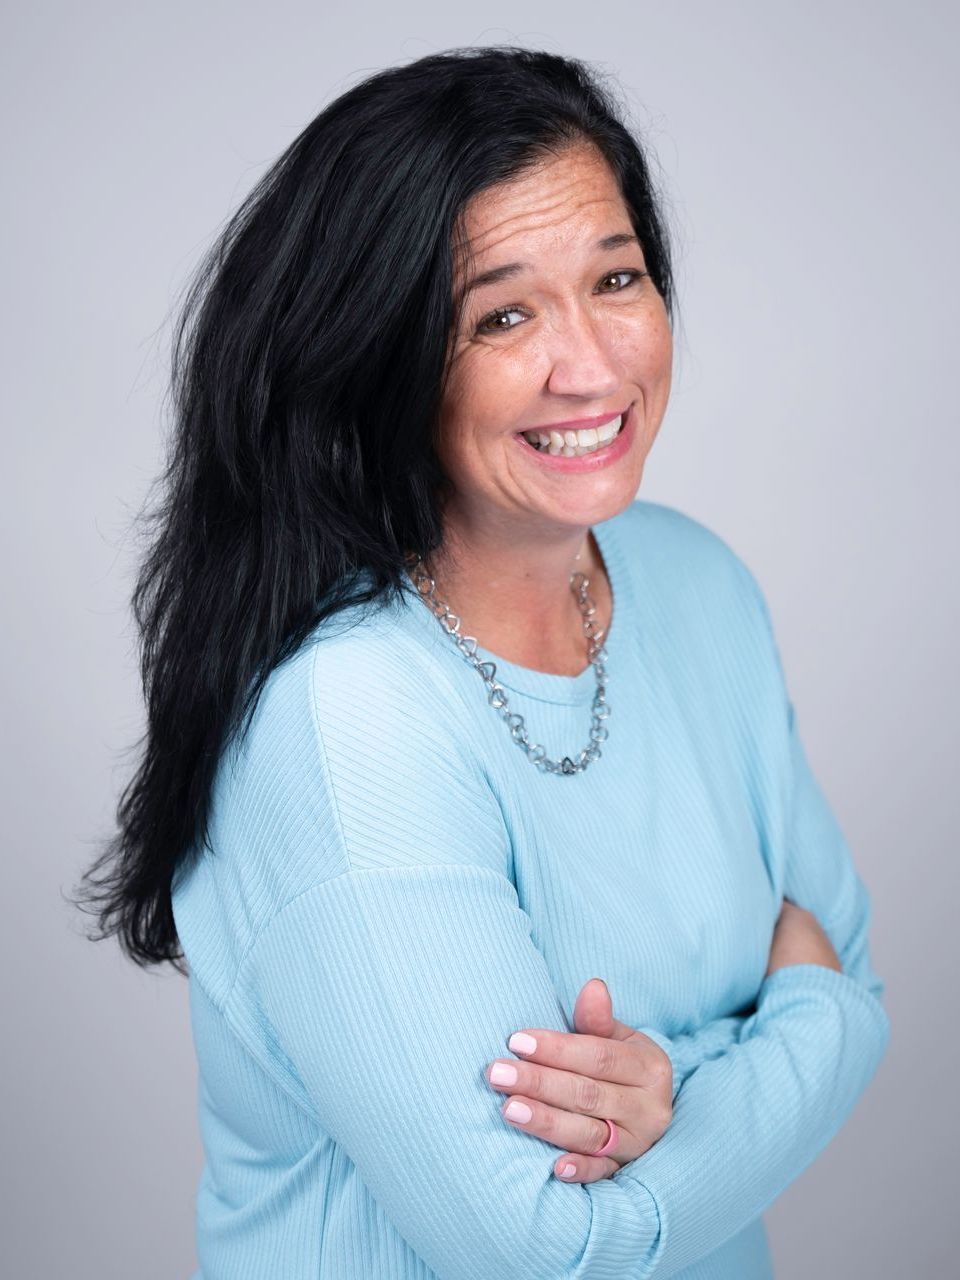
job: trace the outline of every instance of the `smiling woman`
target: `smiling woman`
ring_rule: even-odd
[[[565,583],[586,529],[622,510],[635,495],[666,408],[671,382],[672,338],[666,301],[652,280],[617,176],[594,141],[568,143],[524,166],[518,175],[482,191],[466,204],[454,231],[456,313],[450,344],[437,452],[452,488],[444,508],[444,543],[433,557],[431,573],[456,605],[462,624],[503,657],[551,671],[565,671],[575,633]],[[602,561],[594,560],[594,589],[609,592]],[[496,592],[490,590],[491,566],[496,566]]]
[[[598,78],[579,60],[510,47],[446,51],[370,77],[328,105],[258,183],[201,267],[178,327],[174,359],[175,435],[154,537],[133,601],[141,631],[148,731],[143,758],[118,807],[119,831],[85,878],[82,901],[140,964],[169,962],[188,975],[206,1164],[197,1194],[198,1277],[208,1280],[393,1277],[761,1280],[772,1275],[762,1213],[834,1136],[874,1074],[890,1033],[867,943],[870,899],[805,756],[765,600],[750,570],[721,538],[682,512],[636,497],[670,394],[673,298],[668,244],[644,153]]]

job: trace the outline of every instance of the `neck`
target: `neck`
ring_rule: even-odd
[[[582,616],[570,583],[571,573],[581,571],[589,579],[588,596],[596,603],[598,624],[607,625],[609,593],[601,558],[589,528],[577,528],[540,537],[508,538],[503,530],[465,530],[449,523],[445,528],[443,545],[430,558],[426,570],[436,581],[437,596],[461,619],[461,634],[475,636],[482,647],[520,665],[562,674],[578,674],[586,665],[587,646]]]

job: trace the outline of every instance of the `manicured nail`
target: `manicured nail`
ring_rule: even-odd
[[[510,1038],[508,1042],[508,1046],[513,1052],[525,1054],[530,1054],[535,1052],[537,1048],[537,1042],[535,1038],[524,1032],[515,1032]]]
[[[498,1061],[491,1068],[489,1076],[491,1083],[505,1085],[509,1086],[515,1084],[518,1078],[518,1073],[516,1068],[508,1063]]]
[[[532,1109],[525,1104],[517,1100],[511,1100],[508,1104],[503,1113],[509,1119],[522,1123],[528,1122],[532,1116]]]
[[[558,1171],[558,1176],[565,1178],[570,1178],[574,1176],[576,1172],[576,1165],[569,1163],[562,1166]]]

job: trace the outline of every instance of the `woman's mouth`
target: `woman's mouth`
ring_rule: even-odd
[[[611,441],[620,431],[624,415],[620,414],[599,426],[575,431],[525,432],[521,433],[530,444],[542,452],[547,452],[552,456],[573,457],[595,452]]]
[[[633,414],[631,405],[622,413],[597,426],[585,429],[542,432],[534,430],[517,433],[516,438],[523,448],[529,448],[544,464],[564,470],[590,470],[616,460],[626,452],[633,434]]]

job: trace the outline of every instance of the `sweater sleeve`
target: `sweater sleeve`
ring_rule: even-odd
[[[659,1239],[657,1206],[641,1183],[609,1180],[576,1188],[553,1176],[558,1148],[503,1119],[504,1096],[485,1079],[492,1059],[512,1056],[506,1042],[514,1030],[532,1026],[572,1031],[510,874],[511,847],[499,803],[463,736],[453,726],[456,692],[440,710],[433,703],[447,692],[418,680],[397,681],[384,648],[366,654],[361,679],[335,652],[325,657],[311,738],[292,736],[281,716],[261,754],[269,761],[270,778],[257,788],[250,847],[273,850],[269,876],[284,888],[247,947],[222,1010],[250,1052],[344,1154],[378,1207],[413,1251],[442,1280],[556,1279],[627,1280],[646,1276]]]
[[[883,987],[870,965],[867,940],[870,900],[839,830],[808,766],[791,716],[794,774],[793,812],[787,851],[785,895],[815,913],[841,958],[843,972],[815,964],[792,965],[773,972],[760,985],[756,1011],[745,1019],[717,1020],[694,1036],[693,1052],[716,1035],[721,1051],[689,1063],[683,1080],[674,1082],[674,1113],[668,1130],[652,1148],[616,1173],[614,1181],[639,1181],[657,1204],[660,1231],[648,1274],[667,1277],[696,1261],[760,1215],[813,1160],[839,1130],[876,1071],[889,1041],[889,1020],[879,1000]],[[732,1041],[725,1051],[721,1043],[729,1032]]]
[[[747,1014],[718,1017],[689,1033],[678,1033],[670,1037],[653,1027],[643,1026],[637,1029],[659,1044],[670,1059],[673,1072],[672,1095],[674,1101],[689,1076],[703,1063],[724,1053],[739,1040]]]
[[[754,1012],[744,1019],[720,1019],[695,1032],[690,1043],[665,1045],[685,1077],[674,1081],[674,1113],[669,1129],[651,1149],[619,1171],[614,1181],[640,1181],[657,1204],[660,1232],[650,1260],[651,1274],[667,1276],[685,1268],[741,1229],[775,1200],[837,1133],[878,1068],[890,1038],[889,1019],[880,1001],[884,986],[872,968],[869,952],[870,899],[842,832],[811,769],[801,741],[766,603],[749,572],[750,586],[760,611],[767,658],[774,673],[787,766],[788,816],[783,847],[776,854],[785,897],[814,913],[836,949],[843,971],[814,964],[785,966],[763,979]]]
[[[846,840],[811,769],[799,734],[794,705],[788,700],[786,718],[792,776],[792,829],[785,853],[783,896],[813,912],[829,936],[845,972],[879,1001],[885,989],[871,963],[867,933],[871,911],[869,894],[856,869]],[[745,1015],[718,1017],[689,1033],[669,1037],[652,1027],[639,1028],[662,1046],[673,1064],[673,1100],[698,1066],[725,1053],[756,1025],[755,1017]]]
[[[491,868],[461,863],[345,872],[304,892],[272,919],[250,953],[245,981],[255,985],[261,1016],[271,1027],[271,1037],[302,1083],[316,1119],[354,1164],[367,1188],[411,1248],[442,1280],[555,1280],[559,1277],[623,1280],[651,1275],[659,1236],[657,1206],[640,1180],[610,1179],[574,1188],[553,1176],[557,1147],[510,1125],[501,1114],[504,1096],[487,1082],[484,1070],[496,1056],[511,1057],[506,1041],[514,1030],[531,1025],[571,1031],[511,881]]]

